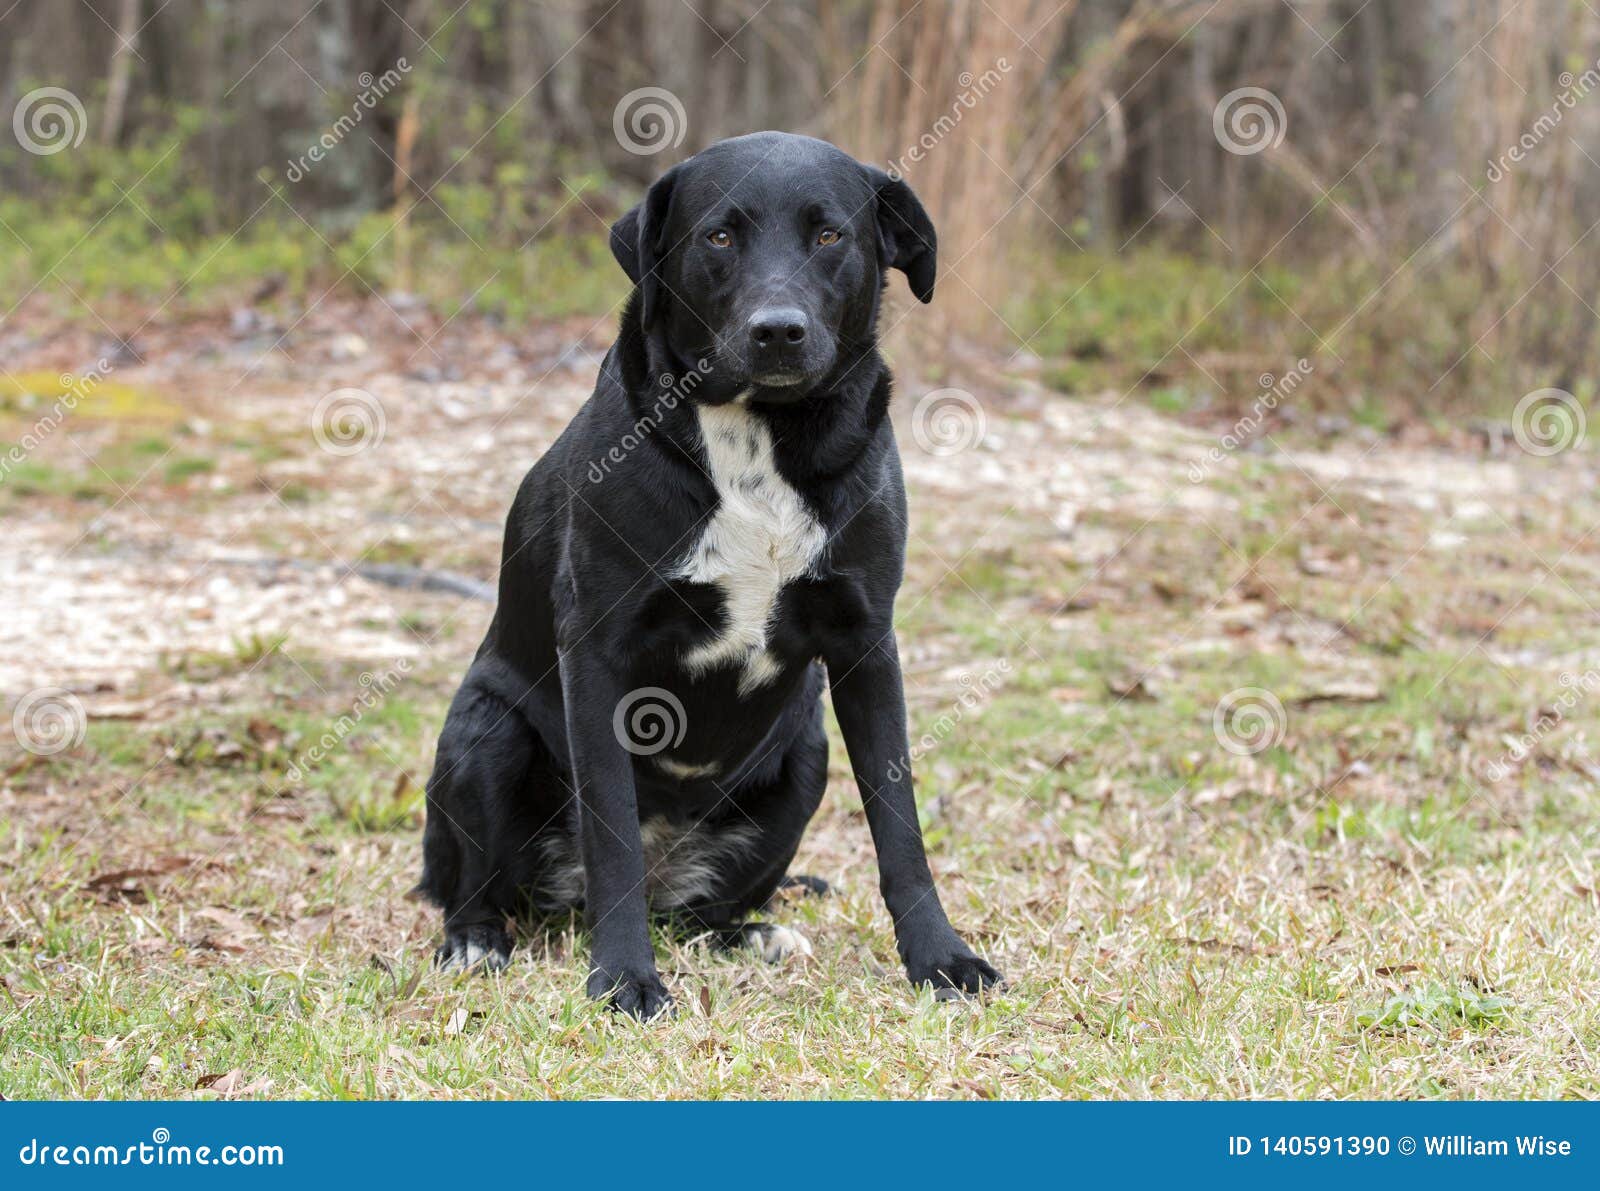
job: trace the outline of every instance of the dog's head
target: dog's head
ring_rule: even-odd
[[[611,250],[637,287],[640,319],[647,335],[660,335],[680,363],[707,361],[712,382],[699,396],[722,401],[747,390],[755,401],[784,402],[801,399],[829,377],[842,357],[871,345],[886,269],[904,270],[914,295],[925,303],[933,297],[937,241],[931,221],[909,185],[819,139],[766,131],[719,142],[669,170],[610,231]]]

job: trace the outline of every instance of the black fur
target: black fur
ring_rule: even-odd
[[[887,268],[903,269],[921,301],[933,296],[935,231],[910,188],[819,140],[765,132],[720,143],[670,170],[612,230],[612,250],[636,286],[592,397],[523,481],[508,516],[495,617],[446,719],[428,789],[422,889],[445,910],[444,960],[502,966],[510,955],[506,919],[520,904],[585,906],[592,942],[590,994],[643,1018],[671,1006],[649,942],[645,842],[670,824],[716,844],[714,879],[691,899],[665,908],[675,917],[725,936],[778,889],[825,788],[827,756],[821,700],[827,678],[877,850],[881,889],[894,920],[899,950],[912,981],[975,993],[1000,979],[952,930],[931,881],[905,759],[908,732],[891,614],[903,569],[906,512],[899,460],[889,420],[890,377],[876,347],[876,320]],[[739,399],[770,433],[776,469],[827,534],[813,568],[781,589],[766,627],[771,680],[742,691],[738,665],[690,674],[684,654],[721,633],[731,615],[722,587],[674,576],[719,505],[695,409]],[[651,757],[628,751],[613,724],[620,705],[643,688],[664,689],[683,707],[681,740]],[[561,879],[581,856],[582,886]]]

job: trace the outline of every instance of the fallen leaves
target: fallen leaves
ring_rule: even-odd
[[[161,879],[190,866],[192,858],[174,855],[156,859],[142,866],[126,868],[103,873],[91,878],[84,887],[107,901],[121,900],[136,903],[146,902],[151,888],[159,883]]]
[[[1319,682],[1288,700],[1291,706],[1302,708],[1322,703],[1338,702],[1343,703],[1373,703],[1383,701],[1385,695],[1377,682],[1365,677],[1348,676],[1331,678]]]
[[[196,1091],[209,1091],[219,1098],[234,1099],[267,1094],[274,1082],[271,1078],[263,1077],[252,1080],[238,1067],[223,1073],[201,1075],[194,1085]]]
[[[205,907],[192,914],[195,919],[215,925],[219,929],[202,934],[196,941],[196,945],[213,950],[238,954],[244,953],[255,943],[260,940],[262,932],[252,923],[236,912],[218,907]]]
[[[1284,950],[1280,945],[1259,945],[1249,942],[1240,943],[1213,937],[1201,938],[1184,937],[1175,941],[1187,946],[1206,952],[1231,954],[1240,956],[1273,955],[1279,954]]]
[[[265,752],[274,752],[283,746],[286,734],[282,728],[264,719],[253,718],[248,722],[246,731],[249,738]]]
[[[20,1008],[32,999],[32,994],[20,989],[16,978],[12,973],[0,973],[0,988],[14,1005]]]
[[[1106,678],[1107,691],[1118,700],[1149,702],[1156,701],[1162,688],[1161,679],[1152,671],[1138,673],[1114,673]]]
[[[487,1015],[481,1010],[470,1010],[463,1006],[457,1006],[447,1016],[441,1027],[441,1036],[452,1037],[466,1033],[473,1023],[485,1019]]]

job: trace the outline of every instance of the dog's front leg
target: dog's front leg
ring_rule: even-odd
[[[591,937],[591,971],[586,985],[589,995],[634,1016],[645,1020],[671,1008],[672,998],[658,976],[649,932],[644,859],[632,761],[613,729],[614,712],[626,692],[624,683],[601,659],[562,651],[559,660],[574,787],[579,806],[579,831],[585,878],[585,910]]]
[[[899,660],[892,631],[878,641],[828,660],[832,697],[878,857],[881,891],[894,923],[899,952],[912,983],[975,993],[1002,981],[999,973],[970,949],[957,935],[942,908],[927,862],[910,773],[906,713]]]

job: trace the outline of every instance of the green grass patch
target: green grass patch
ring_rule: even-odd
[[[207,183],[203,157],[190,143],[206,119],[202,112],[176,112],[171,129],[122,150],[88,145],[28,162],[40,179],[33,193],[0,194],[0,218],[11,231],[0,238],[0,284],[16,295],[29,292],[47,272],[64,284],[41,287],[58,315],[79,321],[95,318],[65,287],[91,302],[111,297],[176,311],[247,300],[269,278],[278,283],[273,301],[305,302],[336,286],[356,295],[405,290],[419,295],[450,316],[470,301],[474,309],[511,318],[598,315],[621,300],[628,286],[607,249],[607,228],[591,211],[616,209],[605,178],[567,162],[550,161],[548,175],[533,179],[525,169],[505,165],[485,181],[439,185],[428,200],[412,207],[357,215],[299,210],[305,199],[281,179],[263,178],[259,195],[240,212],[232,211]]]
[[[1404,1030],[1421,1028],[1448,1029],[1457,1027],[1482,1028],[1499,1024],[1507,1019],[1513,1010],[1512,1002],[1503,997],[1484,994],[1466,987],[1448,988],[1435,984],[1389,997],[1380,1008],[1361,1011],[1356,1016],[1357,1025],[1370,1030]]]
[[[1536,388],[1562,384],[1588,406],[1597,398],[1593,382],[1570,382],[1570,373],[1509,341],[1491,352],[1462,352],[1461,332],[1487,307],[1501,308],[1549,278],[1486,278],[1464,265],[1441,265],[1387,288],[1395,263],[1386,258],[1296,262],[1279,255],[1241,275],[1242,264],[1151,242],[1119,253],[1070,252],[1036,268],[1004,312],[1008,325],[1035,333],[1028,348],[1043,359],[1045,383],[1070,393],[1137,392],[1163,413],[1231,418],[1255,402],[1304,358],[1311,372],[1267,414],[1266,431],[1282,434],[1290,416],[1332,410],[1361,425],[1383,429],[1405,414],[1439,420],[1441,427],[1463,412],[1494,415],[1508,422],[1515,399]],[[1554,325],[1581,342],[1594,334],[1577,311],[1547,309],[1544,334],[1560,339]]]

